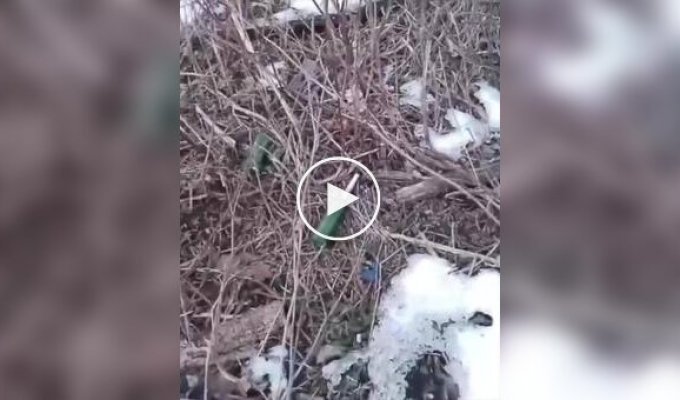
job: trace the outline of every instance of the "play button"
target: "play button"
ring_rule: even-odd
[[[332,214],[346,207],[359,199],[359,198],[350,193],[331,184],[327,182],[327,200],[326,215]]]
[[[330,157],[314,163],[302,176],[298,185],[296,197],[296,204],[299,215],[305,226],[317,236],[327,240],[336,241],[350,240],[366,232],[377,218],[380,206],[380,190],[376,179],[368,168],[357,160],[345,157]],[[337,219],[340,223],[338,232],[345,232],[345,236],[337,236],[325,234],[315,227],[320,225],[321,220],[339,212],[350,205],[354,206]]]

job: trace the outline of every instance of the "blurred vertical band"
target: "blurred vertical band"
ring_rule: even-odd
[[[178,207],[177,202],[178,69],[176,54],[178,12],[176,3],[109,1],[50,1],[28,0],[0,4],[0,245],[0,396],[4,399],[67,399],[169,398],[177,394]]]
[[[678,399],[680,375],[680,202],[678,198],[680,183],[680,28],[680,2],[669,0],[616,2],[582,0],[563,2],[536,0],[503,3],[503,54],[502,71],[504,128],[502,173],[504,278],[503,283],[503,399]]]

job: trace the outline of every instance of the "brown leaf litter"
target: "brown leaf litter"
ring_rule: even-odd
[[[281,326],[282,320],[283,302],[275,301],[262,306],[253,308],[243,313],[221,322],[215,328],[211,348],[212,354],[223,361],[245,358],[253,354],[253,350],[259,348],[261,343],[265,341],[272,332]]]
[[[243,359],[281,341],[308,360],[321,346],[349,339],[347,346],[355,345],[355,326],[359,325],[363,335],[370,329],[380,289],[366,287],[357,276],[368,249],[381,259],[385,282],[403,267],[406,254],[429,248],[448,259],[492,263],[499,255],[500,231],[496,221],[500,204],[497,179],[485,178],[476,152],[464,163],[456,163],[424,149],[415,135],[416,127],[433,122],[457,101],[471,106],[470,84],[479,79],[498,81],[500,51],[482,46],[482,39],[498,43],[501,20],[496,6],[472,0],[440,0],[423,3],[411,0],[395,3],[390,13],[368,23],[355,17],[307,34],[293,35],[283,29],[274,36],[259,31],[249,36],[238,35],[232,22],[248,27],[247,17],[231,15],[225,31],[199,38],[190,53],[181,55],[182,113],[180,148],[181,194],[180,213],[182,234],[180,256],[182,288],[181,333],[197,370],[205,366],[206,343],[210,343],[211,373],[216,363],[233,375],[241,375]],[[302,226],[295,211],[296,186],[307,167],[320,159],[339,155],[356,158],[378,175],[383,196],[379,219],[357,240],[339,243],[321,255],[312,247],[309,233]],[[240,167],[250,144],[260,133],[269,135],[283,151],[279,167],[257,177],[244,173]],[[398,84],[422,76],[437,100],[424,114],[406,112],[398,105]],[[277,85],[244,85],[248,77],[254,77],[273,60],[284,61],[288,69]],[[296,396],[305,391],[312,396],[322,395],[320,382],[311,378],[307,363]],[[353,230],[367,218],[358,211],[349,215],[344,228]],[[196,114],[196,105],[208,115],[214,126]],[[232,146],[220,137],[230,137],[237,145]],[[391,66],[393,71],[384,74],[384,66]]]

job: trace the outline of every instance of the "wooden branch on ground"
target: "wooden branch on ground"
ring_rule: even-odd
[[[408,203],[426,199],[428,198],[435,197],[444,192],[450,187],[448,183],[436,177],[434,178],[429,178],[415,184],[404,187],[396,191],[395,196],[396,200],[401,203]]]
[[[482,261],[490,266],[498,268],[499,266],[499,259],[470,251],[459,249],[453,247],[422,239],[413,238],[400,234],[385,232],[389,238],[403,241],[429,249],[430,248],[434,250],[456,255],[466,258],[470,258]]]

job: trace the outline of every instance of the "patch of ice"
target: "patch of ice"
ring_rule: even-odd
[[[369,360],[369,373],[374,389],[370,395],[373,400],[403,399],[407,388],[406,375],[424,353],[434,351],[445,353],[450,358],[446,369],[460,387],[460,400],[499,399],[500,339],[500,273],[496,270],[483,270],[475,276],[454,273],[446,260],[427,255],[418,254],[408,257],[408,267],[392,280],[392,285],[383,298],[379,312],[379,324],[372,334],[368,350]],[[476,312],[487,313],[494,321],[488,328],[474,325],[467,321]]]
[[[428,93],[425,85],[420,78],[404,83],[399,89],[401,94],[399,101],[400,105],[410,105],[417,108],[423,108],[423,98],[427,104],[435,100],[433,96]]]
[[[500,131],[500,91],[486,82],[482,81],[477,83],[478,89],[474,94],[477,99],[482,103],[487,115],[487,120],[489,127],[492,131]]]
[[[251,360],[248,366],[248,379],[251,385],[262,391],[269,387],[272,399],[280,399],[286,389],[288,382],[285,372],[284,363],[288,355],[288,351],[285,346],[279,345],[269,349],[266,355],[255,357]]]

